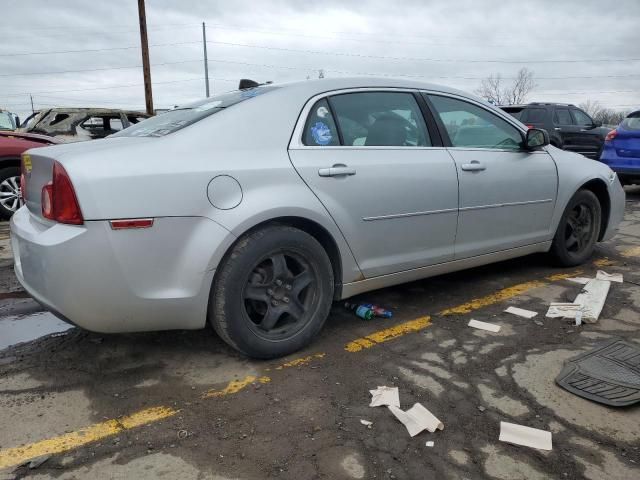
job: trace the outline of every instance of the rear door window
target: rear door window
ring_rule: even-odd
[[[556,108],[554,114],[554,124],[559,125],[572,125],[574,124],[568,108]]]
[[[344,145],[351,146],[427,147],[432,145],[422,113],[413,94],[408,92],[359,92],[334,95],[329,100],[332,109],[335,114]]]
[[[322,99],[315,103],[310,112],[306,123],[303,135],[303,144],[310,146],[339,146],[340,142],[335,121],[331,112],[327,99]]]

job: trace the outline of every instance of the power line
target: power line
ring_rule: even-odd
[[[415,57],[407,57],[385,56],[340,52],[311,50],[276,47],[217,41],[207,41],[207,43],[232,46],[281,51],[301,53],[307,53],[340,56],[354,57],[375,59],[390,60],[424,61],[433,62],[460,63],[505,63],[509,64],[530,63],[581,63],[604,62],[619,62],[640,61],[640,58],[614,59],[595,59],[573,60],[562,59],[546,60],[500,60],[496,59],[492,60],[450,59]]]
[[[36,95],[51,93],[85,92],[86,91],[105,90],[119,88],[123,88],[142,87],[143,85],[139,83],[134,84],[121,84],[102,87],[98,87],[78,89],[50,90],[26,92],[21,92],[3,93],[2,96],[22,96],[31,94]],[[202,81],[203,77],[169,81],[153,82],[154,86],[158,85],[197,81]],[[237,83],[239,79],[215,78],[211,78],[211,80],[221,82],[232,82]]]
[[[8,74],[0,74],[0,77],[22,76],[43,75],[77,73],[101,71],[111,70],[128,69],[134,69],[141,68],[141,65],[137,65],[131,66],[110,67],[87,69],[71,70],[59,71],[37,72],[32,72]],[[202,60],[185,60],[187,61],[167,62],[154,64],[153,66],[161,66],[199,62]]]
[[[309,34],[293,30],[281,29],[277,31],[233,25],[229,25],[215,24],[207,22],[208,28],[224,30],[237,30],[270,35],[294,37],[299,37],[360,42],[373,43],[392,44],[426,46],[450,46],[452,43],[416,42],[397,41],[397,38],[421,38],[428,39],[446,37],[454,39],[475,39],[474,44],[476,45],[500,47],[530,46],[530,43],[513,44],[511,36],[509,36],[509,43],[503,44],[480,43],[476,41],[486,38],[481,36],[450,35],[448,36],[439,34],[432,36],[403,35],[391,37],[384,37],[376,33],[353,32],[337,31],[326,31],[330,34],[344,35],[365,36],[374,37],[374,39],[365,39],[338,37],[333,36]],[[543,42],[547,45],[561,45],[566,46],[566,42]],[[592,44],[571,44],[576,47],[583,46],[592,46]],[[539,39],[536,39],[536,43],[541,43]]]
[[[325,69],[329,72],[350,75],[375,76],[387,77],[420,78],[454,79],[477,80],[482,79],[486,77],[453,76],[443,76],[404,74],[396,73],[392,74],[368,72],[359,72]],[[71,70],[40,72],[31,72],[7,74],[0,74],[0,77],[25,76],[60,74],[89,72],[141,68],[140,64],[133,66],[107,67],[102,68]],[[233,64],[258,67],[280,69],[306,71],[314,71],[316,67],[299,67],[279,65],[263,64],[217,59],[209,59],[210,62]],[[613,78],[623,78],[640,76],[640,72],[634,74],[612,75],[593,75],[571,76],[541,77],[536,77],[537,80],[578,79]],[[153,66],[162,66],[200,62],[201,58],[197,60],[188,60],[173,62],[167,62],[154,64]],[[501,77],[505,79],[513,79],[516,77]]]
[[[501,63],[506,64],[537,63],[541,64],[548,63],[607,63],[640,61],[640,58],[610,59],[566,59],[530,60],[480,59],[482,60],[468,59],[428,58],[422,57],[373,55],[356,53],[314,50],[300,49],[251,44],[217,41],[209,41],[205,43],[210,44],[279,51],[297,53],[307,53],[323,55],[352,57],[385,60],[416,61],[454,63]],[[86,49],[51,51],[37,52],[23,52],[4,54],[0,54],[0,57],[9,57],[41,55],[87,53],[138,49],[140,46],[128,46],[126,47],[114,47],[94,49]],[[153,47],[162,47],[200,44],[200,41],[164,43],[149,45]]]
[[[4,54],[0,54],[0,57],[15,57],[20,56],[43,55],[62,54],[85,53],[92,53],[106,51],[116,51],[121,50],[140,49],[139,45],[134,46],[120,47],[114,47],[94,49],[63,50],[59,51],[28,52],[24,52]],[[156,47],[175,46],[191,44],[202,44],[200,40],[195,42],[180,42],[172,43],[154,44],[148,45],[151,47]]]

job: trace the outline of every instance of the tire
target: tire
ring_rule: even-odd
[[[557,263],[561,266],[569,267],[582,264],[592,255],[600,230],[602,216],[600,203],[594,193],[588,190],[579,190],[570,200],[562,216],[552,244],[551,252]]]
[[[307,233],[292,227],[280,225],[270,225],[240,237],[220,265],[210,294],[209,320],[220,337],[232,347],[251,357],[266,359],[287,355],[308,345],[322,327],[330,311],[334,289],[334,280],[331,262],[325,250],[317,240]]]
[[[21,205],[20,194],[20,168],[16,167],[7,167],[0,170],[0,218],[8,220]]]

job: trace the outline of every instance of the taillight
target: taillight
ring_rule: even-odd
[[[61,223],[78,225],[83,224],[83,218],[75,193],[72,183],[66,171],[59,162],[54,162],[53,169],[52,181],[46,184],[42,190],[42,213],[44,217]]]
[[[531,129],[535,128],[534,125],[526,125],[527,129]]]
[[[613,141],[616,137],[618,133],[616,129],[612,130],[607,134],[605,138],[605,142],[609,142]]]

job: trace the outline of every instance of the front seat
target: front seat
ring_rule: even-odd
[[[395,115],[389,114],[384,114],[377,118],[368,131],[365,143],[365,146],[402,146],[406,144],[407,132],[405,126],[405,120]]]

